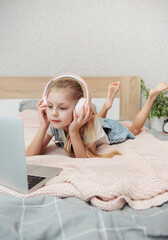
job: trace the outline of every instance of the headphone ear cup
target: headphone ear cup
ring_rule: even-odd
[[[86,98],[81,98],[77,103],[75,107],[75,110],[78,116],[78,118],[81,113],[83,106],[86,108],[86,104],[87,100]]]

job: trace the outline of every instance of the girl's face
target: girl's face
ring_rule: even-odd
[[[54,128],[59,129],[63,128],[66,132],[68,131],[68,127],[72,121],[73,119],[73,111],[75,107],[76,103],[76,101],[71,98],[70,93],[71,89],[67,89],[62,88],[58,89],[55,89],[51,91],[48,95],[47,100],[47,116],[49,121],[53,126]]]

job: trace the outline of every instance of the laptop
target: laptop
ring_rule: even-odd
[[[19,117],[11,117],[7,116],[3,117],[1,115],[0,120],[0,184],[21,193],[25,194],[30,193],[38,189],[44,185],[48,180],[58,175],[63,169],[59,168],[52,167],[48,167],[36,165],[27,165],[26,162],[24,140],[24,132],[22,119]]]

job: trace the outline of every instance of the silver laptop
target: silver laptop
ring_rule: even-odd
[[[21,117],[0,117],[0,184],[22,193],[25,194],[32,192],[43,186],[48,180],[54,177],[60,173],[63,169],[59,168],[39,166],[37,165],[26,165],[25,149],[24,142],[24,138],[23,123]]]

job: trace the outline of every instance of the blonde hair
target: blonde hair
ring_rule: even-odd
[[[111,158],[115,155],[120,155],[119,151],[114,150],[106,154],[99,154],[91,150],[90,147],[96,140],[95,132],[94,127],[94,121],[96,116],[98,117],[93,107],[91,105],[91,110],[92,116],[90,120],[80,128],[80,135],[82,139],[83,143],[86,148],[86,152],[88,157],[96,157],[107,158]],[[82,87],[76,80],[69,78],[63,78],[52,83],[49,88],[47,95],[53,90],[58,89],[65,88],[70,90],[69,92],[71,95],[72,99],[76,101],[78,103],[79,99],[84,97],[84,93]],[[66,141],[64,147],[65,150],[70,157],[74,156],[73,146],[72,145],[69,133],[68,133],[66,137]]]

